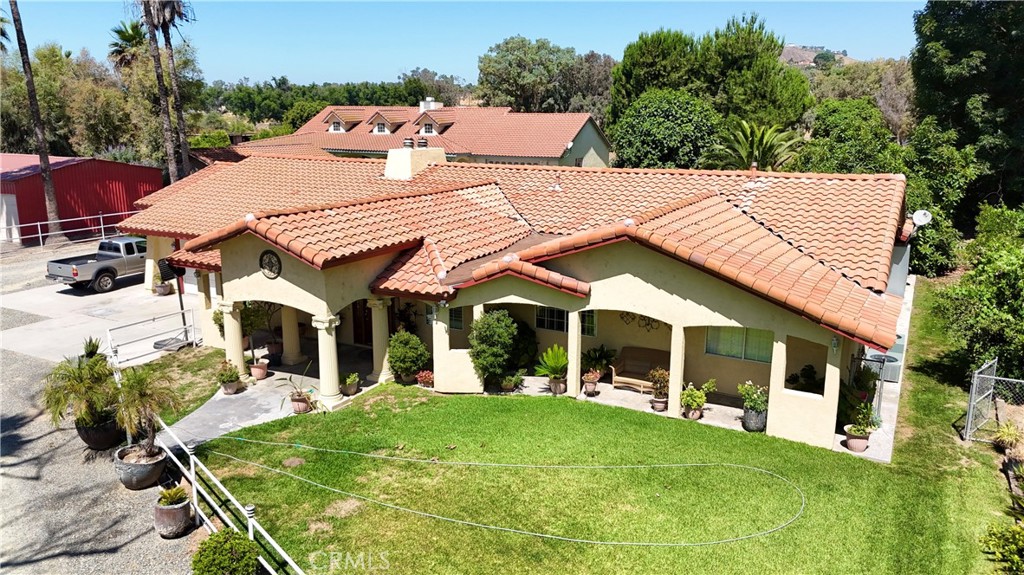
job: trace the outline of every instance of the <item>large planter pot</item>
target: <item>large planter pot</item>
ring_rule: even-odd
[[[691,420],[698,420],[702,417],[703,413],[703,408],[689,408],[683,407],[683,414],[684,418]]]
[[[261,361],[258,361],[249,365],[250,369],[250,374],[254,379],[258,380],[262,380],[266,378],[268,373],[268,369],[269,365]]]
[[[79,436],[90,449],[97,450],[107,450],[120,444],[126,437],[124,431],[117,426],[116,421],[112,420],[95,426],[81,426],[76,423],[76,430]]]
[[[549,379],[549,388],[553,395],[560,395],[566,393],[567,387],[567,383],[566,379]]]
[[[293,413],[298,414],[308,413],[313,409],[309,398],[306,394],[296,395],[294,394],[290,396],[291,404],[293,409]]]
[[[511,393],[515,391],[516,387],[517,386],[511,385],[506,385],[503,381],[500,386],[501,391],[507,393]]]
[[[359,385],[358,382],[353,384],[344,383],[340,385],[341,393],[345,396],[352,396],[358,393],[359,389]]]
[[[242,349],[244,350],[248,350],[250,346],[250,339],[247,335],[242,337]]]
[[[155,293],[159,296],[164,296],[168,295],[172,292],[172,288],[171,284],[163,283],[155,285]]]
[[[241,381],[237,380],[230,383],[220,383],[223,395],[233,395],[237,393],[242,385]]]
[[[154,511],[154,526],[156,530],[161,537],[166,539],[179,537],[185,534],[192,526],[191,508],[190,501],[187,500],[181,503],[173,505],[165,506],[157,504]]]
[[[650,400],[653,411],[658,412],[663,412],[667,410],[668,404],[668,398],[653,398]]]
[[[400,375],[401,382],[408,384],[416,382],[416,373],[410,374],[404,374]]]
[[[749,432],[764,432],[766,427],[767,419],[767,411],[755,411],[745,408],[741,420],[743,429]]]
[[[166,465],[166,453],[161,450],[157,460],[149,462],[130,462],[124,460],[125,454],[136,446],[127,446],[116,450],[114,458],[114,465],[122,485],[131,490],[140,490],[154,485],[159,479]]]
[[[583,380],[584,393],[588,396],[592,396],[596,394],[597,384],[597,380],[593,381]]]
[[[270,355],[279,355],[283,354],[283,343],[279,341],[269,341],[266,343],[267,353]]]
[[[864,435],[860,435],[851,433],[850,429],[853,425],[847,425],[843,428],[846,435],[846,446],[850,451],[858,453],[863,452],[868,448],[870,434]]]

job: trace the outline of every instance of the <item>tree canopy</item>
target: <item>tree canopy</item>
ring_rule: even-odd
[[[663,30],[650,34],[641,34],[637,41],[627,46],[622,61],[613,71],[612,102],[608,120],[614,125],[637,98],[649,89],[664,88],[683,89],[695,95],[708,96],[716,109],[723,117],[740,119],[760,124],[790,126],[796,123],[813,103],[808,81],[800,71],[780,61],[784,41],[767,29],[764,22],[756,15],[730,19],[725,26],[705,35],[699,40],[683,32]]]
[[[717,169],[738,170],[750,169],[755,164],[760,170],[769,171],[778,170],[795,158],[804,141],[796,131],[784,131],[778,126],[762,126],[741,120],[733,123],[731,127],[719,136],[719,142],[706,152],[701,162],[704,166]]]
[[[613,135],[620,164],[625,167],[638,168],[695,168],[702,156],[715,142],[715,135],[722,121],[721,117],[706,98],[694,96],[682,90],[657,89],[647,91],[631,105],[621,119]]]

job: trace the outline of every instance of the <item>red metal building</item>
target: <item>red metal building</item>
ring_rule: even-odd
[[[92,158],[57,157],[52,155],[50,159],[60,219],[86,218],[64,224],[66,230],[97,228],[100,224],[99,214],[104,214],[103,226],[111,226],[126,217],[123,213],[136,210],[133,205],[136,200],[163,187],[163,177],[161,168],[134,165]],[[36,155],[0,153],[0,241],[16,241],[21,238],[36,244],[37,223],[42,222],[41,229],[44,234],[48,231],[43,186]]]

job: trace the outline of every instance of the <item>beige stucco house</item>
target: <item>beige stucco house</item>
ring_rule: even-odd
[[[438,393],[481,393],[485,388],[470,362],[468,336],[474,318],[499,307],[535,328],[540,349],[559,342],[570,352],[569,394],[579,394],[582,351],[600,344],[619,349],[626,345],[667,351],[670,375],[670,413],[678,417],[680,393],[685,383],[717,379],[719,392],[735,396],[737,384],[749,380],[769,387],[768,434],[825,447],[832,447],[841,387],[849,381],[852,362],[868,348],[885,350],[894,345],[901,298],[888,280],[906,258],[893,258],[894,248],[907,243],[903,176],[766,173],[757,171],[636,170],[451,163],[442,148],[394,148],[385,160],[254,156],[234,164],[216,164],[149,197],[147,209],[122,223],[122,230],[149,235],[157,258],[169,256],[174,263],[198,270],[207,318],[212,314],[211,280],[216,286],[224,319],[226,356],[241,367],[243,356],[238,308],[243,301],[260,300],[282,304],[283,363],[301,363],[300,323],[314,327],[319,358],[321,401],[338,404],[340,376],[338,345],[362,346],[373,353],[371,380],[387,380],[387,342],[400,317],[431,349]],[[791,388],[785,378],[811,364],[825,380],[816,392]],[[216,333],[208,321],[203,334]]]

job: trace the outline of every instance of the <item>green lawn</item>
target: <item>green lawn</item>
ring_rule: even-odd
[[[477,522],[596,540],[702,541],[739,536],[781,524],[797,510],[800,497],[784,483],[761,474],[722,467],[620,470],[553,470],[455,467],[391,462],[221,439],[203,446],[201,453],[243,503],[257,504],[257,516],[303,566],[314,551],[386,554],[391,571],[405,573],[674,573],[690,571],[724,573],[972,573],[992,570],[976,542],[986,525],[1001,512],[1007,500],[989,448],[960,446],[951,425],[962,413],[965,395],[944,365],[945,342],[926,312],[932,301],[933,287],[921,281],[910,349],[911,364],[901,406],[902,432],[892,466],[787,441],[561,398],[437,396],[415,388],[386,385],[338,413],[288,418],[248,429],[237,435],[268,441],[303,442],[322,447],[447,460],[549,464],[730,463],[757,466],[788,477],[807,494],[804,516],[780,532],[744,542],[693,548],[608,547],[566,543],[451,524],[363,503],[215,455],[214,449],[280,469],[289,457],[305,459],[289,472],[344,490],[414,509]],[[328,571],[323,558],[310,573]]]
[[[179,404],[176,410],[167,409],[159,414],[167,425],[171,425],[194,411],[208,400],[220,388],[216,378],[216,373],[225,356],[223,350],[211,347],[202,347],[198,348],[185,348],[174,353],[167,354],[147,364],[147,368],[151,369],[156,377],[165,378],[179,394]]]

